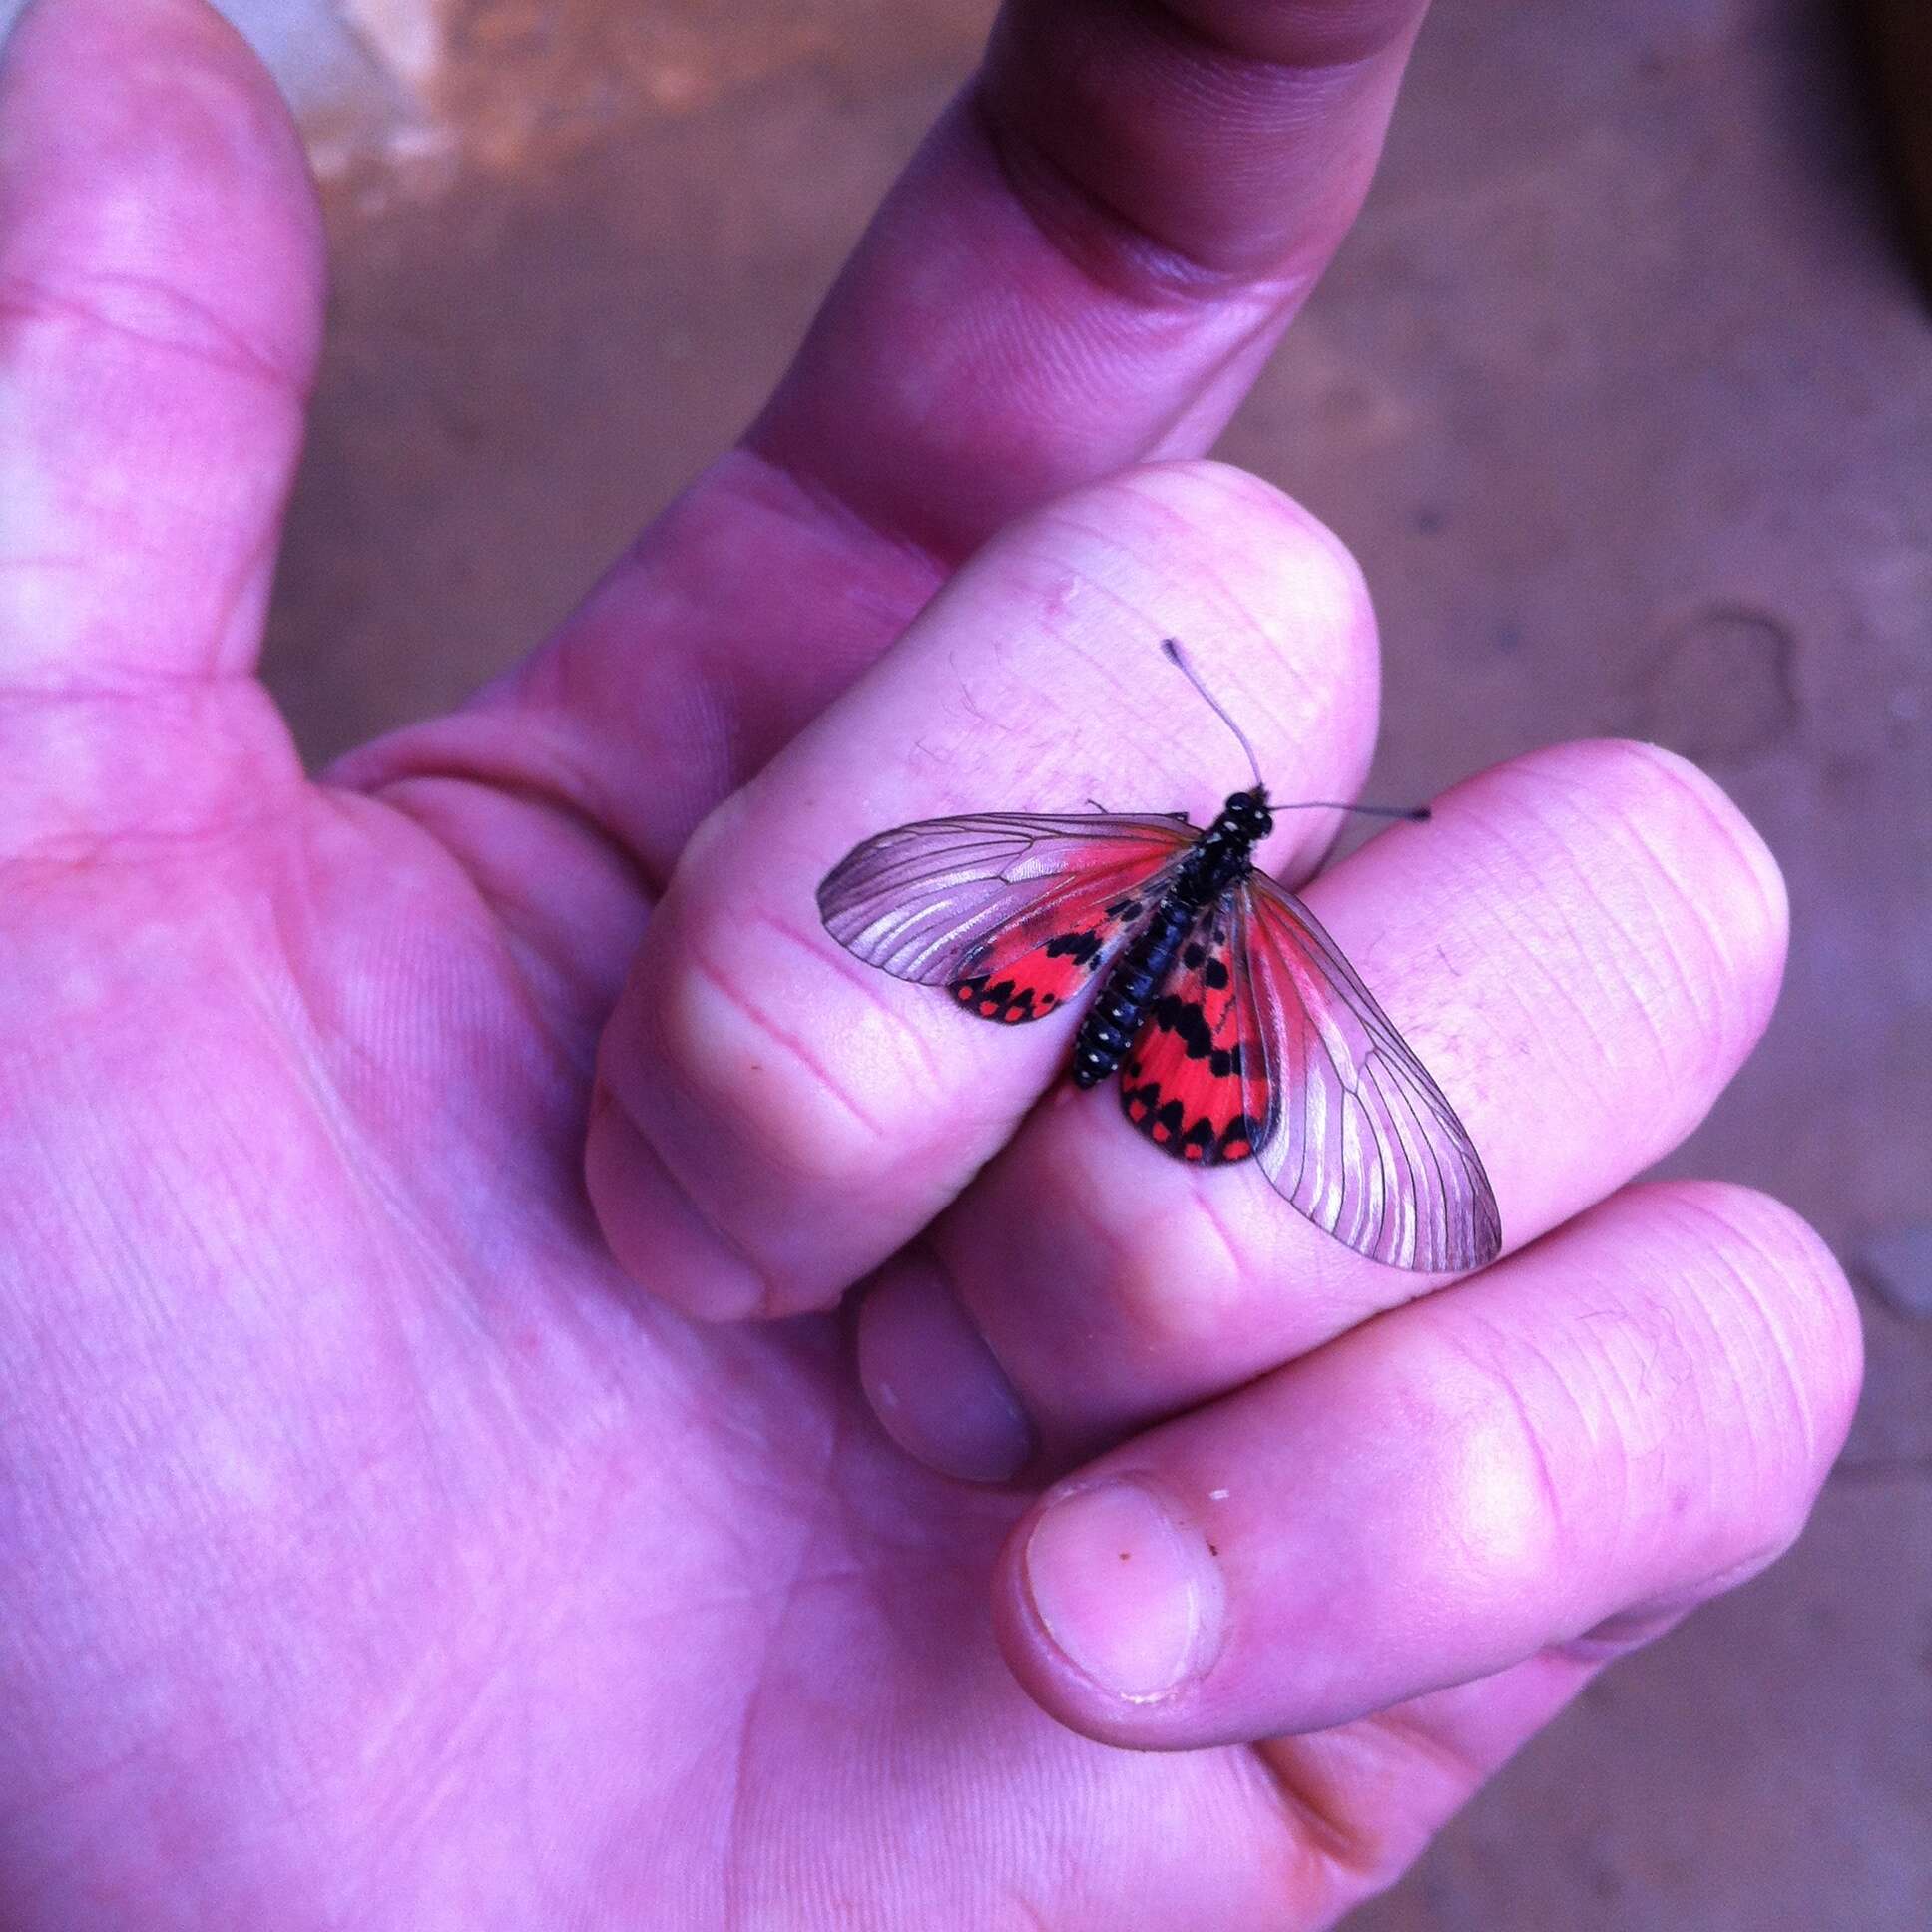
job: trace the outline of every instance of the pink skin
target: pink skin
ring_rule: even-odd
[[[614,569],[561,634],[468,709],[372,747],[314,786],[249,673],[319,328],[320,233],[294,138],[261,72],[201,0],[37,0],[0,77],[0,1219],[2,1881],[10,1928],[815,1926],[1315,1927],[1400,1871],[1444,1817],[1605,1661],[1768,1560],[1794,1536],[1849,1417],[1859,1349],[1845,1284],[1813,1236],[1775,1205],[1729,1188],[1626,1185],[1705,1109],[1763,1022],[1781,966],[1784,906],[1770,861],[1722,796],[1670,758],[1624,746],[1573,746],[1482,777],[1321,881],[1320,906],[1458,1100],[1492,1161],[1513,1252],[1481,1278],[1397,1307],[1430,1283],[1362,1266],[1228,1175],[1213,1192],[1134,1139],[1103,1094],[1028,1114],[1065,1044],[1047,1026],[999,1032],[850,964],[812,925],[811,885],[854,837],[926,810],[1077,802],[1207,810],[1241,774],[1213,722],[1162,678],[1150,641],[1180,630],[1260,738],[1277,794],[1329,793],[1360,778],[1375,716],[1372,621],[1335,543],[1259,484],[1194,463],[1353,217],[1420,9],[1414,0],[1176,0],[1170,15],[1069,0],[1014,5],[979,85],[914,162],[765,416]],[[857,1351],[879,1429],[833,1318],[703,1326],[684,1313],[824,1310],[876,1268]],[[1055,1489],[978,1489],[925,1468],[1065,1478]],[[1305,870],[1328,826],[1290,819],[1274,858]]]

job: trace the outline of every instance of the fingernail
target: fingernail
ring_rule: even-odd
[[[1019,1398],[999,1364],[932,1261],[908,1253],[884,1270],[864,1302],[857,1336],[860,1378],[881,1425],[909,1454],[932,1469],[961,1481],[995,1484],[1014,1480],[1034,1455],[1034,1435]]]
[[[1137,1482],[1112,1478],[1075,1492],[1050,1507],[1037,1523],[1026,1546],[1024,1569],[1033,1606],[1049,1637],[1076,1668],[1111,1693],[1128,1700],[1152,1701],[1205,1673],[1219,1650],[1222,1601],[1220,1577],[1203,1541],[1180,1527],[1151,1492]]]

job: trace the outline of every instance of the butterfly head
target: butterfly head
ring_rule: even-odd
[[[1230,794],[1224,801],[1222,816],[1229,828],[1244,838],[1258,843],[1273,831],[1273,817],[1269,808],[1264,788],[1258,784],[1251,788]]]

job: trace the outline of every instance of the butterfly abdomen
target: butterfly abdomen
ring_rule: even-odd
[[[1096,1085],[1115,1070],[1159,991],[1199,913],[1177,889],[1165,895],[1131,945],[1110,971],[1097,998],[1084,1019],[1075,1041],[1072,1072],[1075,1085],[1085,1088]]]

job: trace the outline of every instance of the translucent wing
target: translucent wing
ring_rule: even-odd
[[[905,980],[947,986],[960,1005],[989,1019],[1010,1023],[1042,1018],[1083,991],[1154,904],[1197,832],[1179,820],[1155,815],[1081,815],[983,814],[923,821],[888,831],[857,846],[820,884],[817,900],[825,928],[857,957]]]
[[[1263,1099],[1248,1106],[1262,1115],[1255,1157],[1274,1188],[1319,1226],[1367,1257],[1397,1267],[1433,1271],[1470,1270],[1494,1259],[1502,1243],[1498,1208],[1480,1158],[1451,1106],[1325,932],[1298,899],[1257,873],[1228,896],[1229,948],[1236,1021],[1244,1050],[1258,1058]]]

